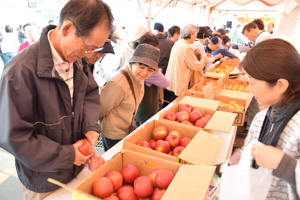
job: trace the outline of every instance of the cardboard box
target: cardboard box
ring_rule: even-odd
[[[178,103],[186,96],[190,96],[200,98],[204,98],[204,94],[203,92],[190,89],[190,90],[187,91],[183,93],[178,97],[174,100],[177,104]],[[199,86],[197,85],[196,85],[194,86]],[[199,85],[200,87],[202,86],[200,85]],[[205,86],[201,85],[203,86],[202,88]]]
[[[249,88],[248,90],[249,85],[248,81],[245,79],[236,79],[232,80],[229,80],[225,88],[230,90],[234,90],[236,91],[249,93]],[[237,88],[234,88],[235,87]]]
[[[153,157],[130,151],[125,151],[117,154],[110,160],[108,161],[93,173],[79,185],[75,188],[79,191],[84,194],[72,193],[73,199],[77,200],[81,200],[98,199],[96,198],[91,198],[87,196],[82,195],[85,194],[92,195],[92,186],[95,180],[104,176],[108,172],[114,170],[121,171],[124,166],[128,164],[134,164],[139,168],[140,172],[140,176],[145,175],[149,172],[156,169],[167,169],[173,172],[175,176],[173,180],[169,186],[162,199],[164,200],[199,199],[204,199],[209,186],[210,181],[212,177],[216,167],[212,166],[197,165],[181,165],[178,163],[172,162],[158,158]]]
[[[204,126],[205,131],[218,131],[227,133],[229,132],[232,125],[236,116],[236,114],[227,112],[217,111],[217,109],[220,103],[220,101],[210,100],[193,97],[189,96],[185,96],[179,103],[174,102],[174,104],[168,109],[164,110],[159,113],[159,118],[162,120],[168,121],[175,124],[180,124],[184,126],[191,126],[177,122],[175,122],[164,119],[164,116],[169,112],[178,112],[183,104],[190,104],[193,109],[197,107],[203,109],[205,114],[211,115],[212,117],[205,127]]]
[[[216,73],[211,70],[214,70],[214,68],[211,69],[204,74],[205,78],[208,77],[209,78],[213,78],[218,79],[222,77],[227,75],[228,73],[229,75],[229,70],[226,74],[220,73]]]
[[[175,162],[180,162],[183,160],[191,164],[198,164],[211,165],[211,164],[221,145],[222,145],[223,139],[212,135],[209,133],[199,130],[199,128],[192,126],[184,126],[183,124],[177,123],[175,124],[170,121],[164,120],[166,121],[153,120],[146,124],[138,130],[134,132],[124,140],[123,145],[123,149],[125,149],[137,152],[156,157]],[[180,155],[179,158],[173,156],[140,146],[135,144],[140,140],[148,141],[153,138],[153,129],[159,125],[166,126],[169,132],[174,129],[180,131],[184,137],[192,139],[188,146],[184,150]]]

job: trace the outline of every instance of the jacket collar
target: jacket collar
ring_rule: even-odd
[[[41,34],[41,36],[38,42],[39,48],[38,52],[37,69],[37,74],[39,77],[43,77],[50,78],[60,77],[55,69],[53,59],[50,44],[47,35],[49,31],[54,29],[57,27],[54,25],[47,25],[43,30]],[[77,61],[76,60],[73,64],[74,69],[76,66]]]
[[[156,38],[161,39],[166,39],[164,35],[165,34],[158,34],[157,33]]]
[[[55,72],[53,59],[49,42],[47,36],[48,32],[51,30],[56,28],[56,26],[52,25],[48,25],[50,26],[45,27],[42,32],[40,38],[38,42],[39,48],[38,52],[37,69],[37,75],[41,77],[55,77],[54,72]]]

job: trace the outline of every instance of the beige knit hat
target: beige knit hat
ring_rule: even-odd
[[[142,26],[138,26],[137,28],[133,30],[130,34],[130,42],[134,42],[138,40],[140,38],[146,33],[149,31],[144,27]]]

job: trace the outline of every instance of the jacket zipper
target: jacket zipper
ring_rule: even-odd
[[[274,126],[273,122],[270,130],[270,132],[271,134]]]

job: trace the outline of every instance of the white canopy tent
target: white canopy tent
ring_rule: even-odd
[[[144,16],[147,20],[147,26],[150,30],[151,24],[151,20],[155,19],[158,14],[167,7],[175,7],[182,2],[188,4],[189,4],[189,9],[195,12],[198,8],[198,11],[201,15],[206,16],[205,25],[209,25],[210,21],[210,17],[216,13],[228,12],[233,13],[239,13],[239,15],[246,15],[243,17],[247,17],[250,12],[255,13],[256,18],[260,18],[269,17],[276,18],[274,33],[274,37],[278,37],[283,38],[289,41],[292,41],[298,20],[300,9],[300,0],[137,0],[139,3],[142,10],[143,8],[142,3],[148,3],[147,13],[143,11]],[[151,11],[153,7],[153,1],[159,9],[156,13],[152,14]]]

